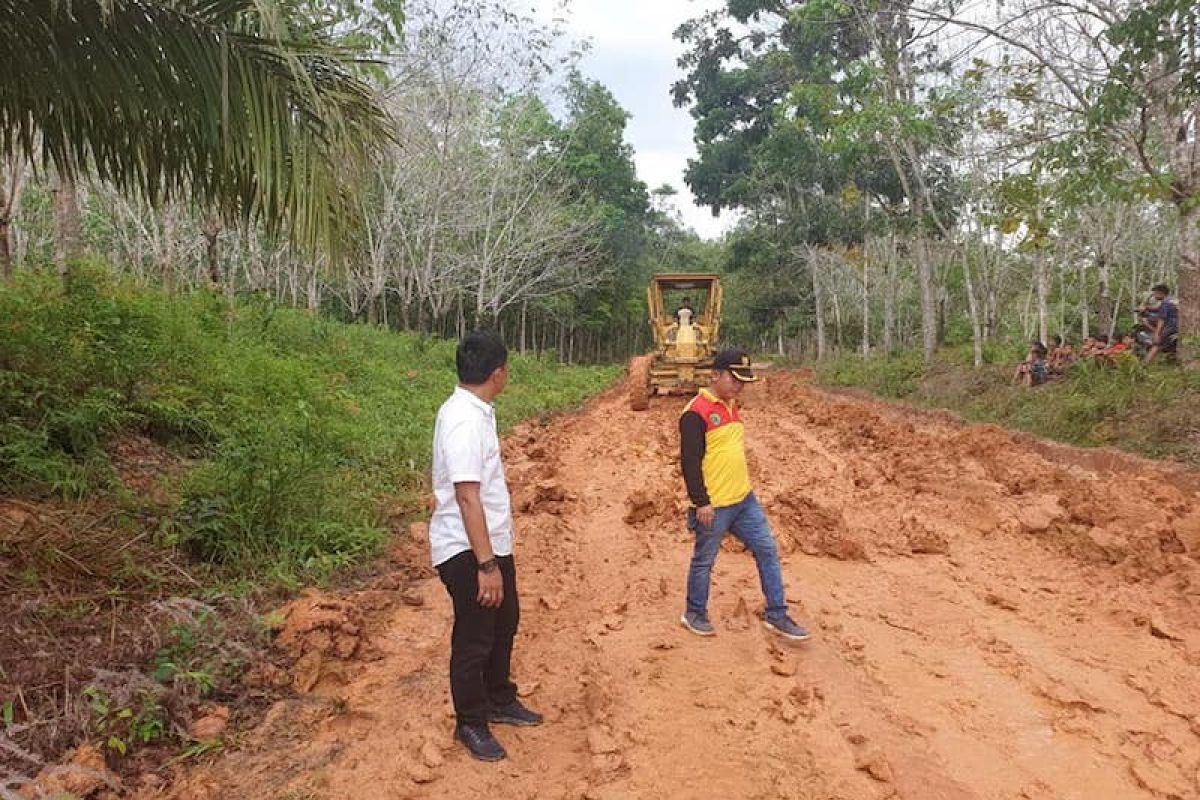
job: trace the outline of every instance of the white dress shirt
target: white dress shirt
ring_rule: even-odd
[[[440,408],[436,419],[433,447],[432,482],[437,505],[428,528],[432,559],[434,566],[472,548],[455,495],[455,483],[478,482],[493,553],[498,556],[512,555],[513,527],[510,498],[502,462],[493,406],[459,385]]]

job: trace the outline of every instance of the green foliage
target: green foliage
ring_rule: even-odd
[[[138,692],[135,699],[127,705],[115,701],[109,694],[94,686],[87,686],[82,693],[91,713],[91,723],[94,730],[104,738],[104,748],[116,757],[124,757],[134,748],[163,740],[169,735],[168,717],[154,693],[145,690]]]
[[[303,572],[323,574],[371,551],[383,538],[382,509],[414,501],[428,467],[434,414],[454,385],[454,343],[333,322],[254,299],[231,306],[208,291],[173,298],[109,282],[83,270],[66,294],[53,280],[27,275],[0,290],[0,490],[9,493],[76,498],[113,489],[116,484],[105,447],[118,436],[139,432],[198,460],[179,487],[180,501],[163,527],[164,543],[181,545],[201,558],[287,583]],[[501,425],[575,405],[605,387],[618,374],[615,368],[567,368],[547,359],[513,357],[510,388],[497,402]]]
[[[376,102],[373,88],[351,72],[356,60],[345,48],[333,45],[315,22],[362,23],[373,10],[399,20],[395,0],[343,0],[326,20],[305,19],[296,6],[315,3],[232,0],[216,3],[147,2],[131,0],[76,0],[70,3],[9,3],[0,17],[0,74],[27,76],[25,80],[0,82],[0,152],[19,152],[34,160],[44,158],[69,174],[85,165],[124,190],[142,193],[153,202],[185,193],[200,207],[217,209],[230,219],[253,217],[314,251],[335,247],[341,253],[360,208],[353,195],[355,170],[388,135],[384,113]]]
[[[697,199],[716,210],[736,208],[746,211],[729,253],[728,270],[749,272],[750,308],[738,309],[732,296],[733,323],[727,330],[749,341],[788,336],[811,327],[816,318],[808,246],[836,249],[854,247],[879,234],[943,236],[954,227],[962,206],[960,180],[950,163],[977,101],[971,88],[947,86],[933,49],[914,46],[906,7],[837,0],[814,0],[785,4],[751,0],[728,0],[722,8],[681,26],[675,35],[688,49],[679,61],[685,75],[673,88],[674,101],[694,116],[698,158],[690,162],[685,177]]]
[[[223,678],[234,678],[243,668],[240,660],[227,657],[221,649],[222,629],[219,618],[202,612],[193,624],[176,624],[169,629],[167,643],[155,654],[152,675],[154,679],[191,695],[202,697],[209,695]]]
[[[177,763],[201,758],[206,755],[218,753],[224,750],[225,744],[221,738],[194,742],[181,750],[177,756],[172,759],[170,763]]]
[[[847,356],[819,363],[817,371],[818,379],[823,383],[834,386],[861,388],[887,398],[905,398],[910,396],[919,385],[924,371],[921,355],[918,351],[905,351],[895,356],[866,358]]]

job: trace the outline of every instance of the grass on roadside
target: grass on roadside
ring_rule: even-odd
[[[428,465],[434,413],[453,385],[454,343],[330,321],[253,298],[230,306],[223,297],[205,292],[172,297],[114,282],[95,269],[83,270],[68,294],[51,278],[27,275],[0,289],[0,492],[14,496],[73,500],[123,492],[109,457],[109,446],[124,435],[139,434],[166,445],[193,464],[176,488],[178,500],[160,530],[163,545],[180,545],[195,556],[238,573],[287,581],[328,572],[373,551],[383,537],[383,508],[413,504]],[[511,388],[497,403],[502,425],[578,404],[614,380],[615,368],[561,366],[551,359],[513,357]]]
[[[952,409],[969,420],[994,423],[1080,446],[1111,446],[1156,458],[1172,458],[1200,466],[1200,373],[1168,365],[1143,365],[1133,361],[1112,365],[1082,363],[1072,366],[1062,378],[1032,389],[1013,383],[1013,369],[1022,356],[1018,348],[995,347],[985,353],[985,365],[977,370],[972,367],[970,347],[943,350],[934,364],[925,369],[918,351],[903,351],[890,358],[845,356],[822,363],[816,370],[818,384],[862,389],[879,396],[907,401],[920,406]]]

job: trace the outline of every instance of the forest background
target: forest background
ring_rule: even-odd
[[[1056,332],[1073,339],[1126,329],[1151,283],[1168,282],[1182,298],[1184,334],[1198,332],[1193,299],[1200,293],[1200,139],[1197,135],[1196,9],[1186,2],[948,3],[738,0],[680,27],[676,35],[687,47],[673,95],[694,116],[698,152],[685,177],[698,200],[716,211],[741,212],[737,227],[721,241],[700,240],[673,211],[674,188],[639,182],[624,134],[627,115],[607,89],[577,71],[582,47],[560,27],[480,0],[399,3],[349,1],[280,3],[294,32],[323,37],[352,57],[383,111],[381,145],[368,147],[339,199],[349,223],[336,254],[300,247],[245,209],[233,212],[184,187],[164,199],[127,191],[83,160],[76,175],[63,175],[32,152],[10,147],[0,174],[0,272],[59,269],[85,254],[99,255],[118,273],[171,292],[212,285],[232,296],[255,294],[345,320],[448,336],[479,325],[497,326],[520,351],[554,352],[565,362],[621,361],[648,346],[643,294],[647,276],[666,270],[718,270],[729,280],[726,341],[795,358],[919,348],[928,361],[939,346],[970,343],[977,366]]]

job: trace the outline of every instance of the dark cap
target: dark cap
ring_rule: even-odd
[[[713,371],[728,371],[740,382],[753,382],[759,380],[754,376],[749,356],[745,351],[733,349],[719,351],[715,356],[712,367]]]

